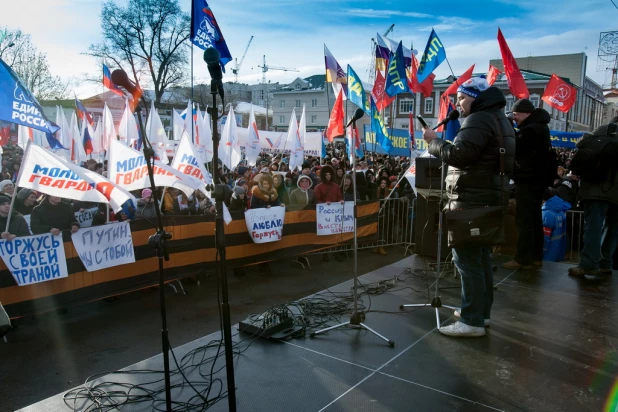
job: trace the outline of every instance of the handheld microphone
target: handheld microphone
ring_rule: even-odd
[[[353,117],[348,123],[346,126],[346,128],[364,116],[364,110],[360,108],[357,108]]]
[[[111,79],[113,83],[124,88],[126,90],[134,97],[140,93],[141,91],[128,77],[127,73],[121,69],[115,69],[111,74]]]
[[[450,121],[458,119],[460,116],[460,112],[456,110],[452,110],[448,115],[448,116],[438,123],[433,129],[434,130],[450,122]]]
[[[203,58],[207,65],[207,67],[211,77],[211,80],[216,84],[217,90],[222,100],[224,99],[224,93],[222,81],[222,71],[220,63],[220,52],[211,46],[204,51]]]

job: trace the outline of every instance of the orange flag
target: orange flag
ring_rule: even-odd
[[[325,135],[331,144],[335,137],[344,135],[344,113],[343,106],[342,89],[339,92],[331,114]]]
[[[496,81],[499,74],[504,73],[494,66],[490,64],[489,69],[487,76],[487,80],[489,85],[493,85],[495,81]]]

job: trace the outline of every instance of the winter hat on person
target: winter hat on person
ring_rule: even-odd
[[[248,169],[245,167],[242,166],[238,168],[238,175],[242,176],[243,175],[245,174]]]
[[[513,105],[511,110],[512,112],[521,113],[530,113],[534,112],[535,108],[531,101],[527,99],[523,98],[524,99],[517,100]]]
[[[148,188],[144,188],[146,189],[143,189],[141,195],[143,200],[149,199],[152,195],[152,190]]]
[[[297,186],[302,190],[302,188],[300,188],[300,182],[303,180],[307,180],[309,183],[308,189],[312,187],[313,183],[310,177],[306,175],[300,175],[298,178],[297,182]]]
[[[2,195],[0,195],[0,205],[11,202],[11,199],[9,197]]]
[[[236,186],[234,189],[234,193],[236,197],[237,199],[238,197],[238,196],[246,194],[246,191],[244,187],[240,186]]]
[[[461,85],[457,90],[458,93],[462,93],[472,97],[477,98],[483,91],[487,90],[490,86],[487,81],[484,77],[476,77],[468,80]]]
[[[301,169],[311,169],[312,166],[311,165],[309,162],[304,162],[301,167]]]
[[[7,185],[13,185],[13,182],[11,180],[7,179],[0,182],[0,192],[3,191],[4,187]]]

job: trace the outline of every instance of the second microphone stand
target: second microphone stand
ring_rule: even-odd
[[[224,228],[223,207],[225,195],[224,187],[219,181],[219,159],[218,148],[220,140],[218,129],[219,115],[216,102],[216,97],[218,93],[218,89],[216,80],[211,80],[211,91],[213,102],[213,106],[207,109],[212,118],[213,162],[213,184],[208,188],[214,194],[216,211],[215,220],[215,239],[216,247],[219,258],[217,267],[218,275],[220,276],[222,301],[221,303],[225,354],[228,396],[228,407],[230,412],[236,412],[235,382],[233,359],[233,351],[230,309],[228,293],[228,287],[226,263],[226,248]],[[229,122],[234,119],[228,119]]]
[[[349,325],[356,328],[364,329],[372,333],[388,343],[389,347],[393,347],[395,343],[367,326],[364,322],[366,313],[358,312],[358,250],[357,227],[357,199],[356,164],[355,147],[352,147],[352,177],[354,197],[354,208],[353,212],[354,218],[354,230],[353,243],[354,249],[353,254],[354,258],[353,273],[354,277],[353,296],[353,310],[349,321],[320,330],[311,333],[310,336],[312,338],[320,334]],[[355,120],[352,124],[353,130],[353,138],[357,133]],[[343,220],[342,227],[343,229]]]

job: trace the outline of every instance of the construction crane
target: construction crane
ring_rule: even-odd
[[[240,68],[242,65],[246,56],[247,52],[254,37],[253,35],[252,35],[249,40],[242,56],[239,63],[237,57],[235,60],[235,66],[232,70],[232,71],[234,75],[234,83],[238,83],[238,75]]]
[[[375,74],[375,52],[376,40],[372,38],[371,49],[372,61],[371,59],[369,71],[368,81],[370,84],[373,83]],[[383,36],[385,37],[392,32],[395,26],[395,24],[391,24],[391,26],[384,32]]]
[[[262,83],[264,86],[264,97],[266,101],[266,123],[268,129],[269,121],[269,112],[268,114],[269,102],[268,91],[266,81],[266,72],[269,70],[279,70],[283,71],[300,72],[295,68],[291,68],[271,66],[267,65],[265,55],[263,55],[263,65],[258,65],[262,70]]]

